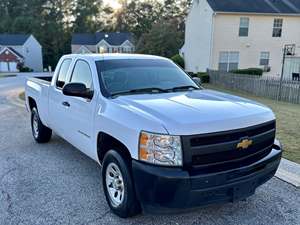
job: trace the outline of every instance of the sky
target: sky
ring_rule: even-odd
[[[112,8],[117,9],[121,7],[121,6],[118,2],[118,0],[104,0],[104,3],[109,4]]]

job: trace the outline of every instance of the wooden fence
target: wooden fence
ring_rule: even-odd
[[[282,82],[278,78],[270,77],[247,75],[242,75],[229,73],[225,72],[215,71],[208,71],[210,78],[211,83],[222,87],[234,90],[239,90],[247,92],[257,96],[260,96],[276,100],[284,101],[292,103],[300,104],[300,81],[295,81],[283,79]]]

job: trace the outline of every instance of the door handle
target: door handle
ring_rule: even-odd
[[[66,107],[70,107],[70,104],[67,102],[62,102],[62,105]]]

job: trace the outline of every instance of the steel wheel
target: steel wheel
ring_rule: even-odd
[[[32,123],[33,127],[33,134],[35,138],[38,138],[39,134],[39,128],[38,124],[39,122],[37,114],[34,114],[33,119],[33,125]]]
[[[106,174],[106,182],[107,190],[109,194],[109,197],[113,206],[116,207],[117,207],[122,204],[122,203],[124,199],[124,195],[125,191],[124,190],[124,183],[122,174],[119,168],[115,163],[111,162],[107,167]]]

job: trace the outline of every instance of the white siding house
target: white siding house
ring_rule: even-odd
[[[298,48],[300,45],[300,0],[253,0],[249,1],[241,0],[194,0],[186,21],[185,43],[181,51],[186,63],[186,70],[192,72],[202,72],[208,69],[231,71],[235,69],[256,68],[262,68],[271,75],[277,76],[281,73],[282,63],[283,48],[285,44],[295,44]],[[300,72],[300,68],[295,67],[293,72]],[[300,48],[296,49],[296,53],[300,54]]]
[[[13,71],[13,72],[17,71],[16,66],[18,63],[22,63],[25,66],[35,71],[43,71],[43,66],[42,47],[33,35],[13,34],[0,34],[0,54],[2,51],[3,55],[0,58],[0,63],[1,65],[0,72],[6,72]],[[12,57],[8,52],[16,56],[16,58]],[[4,71],[8,69],[10,71]],[[7,57],[4,56],[7,55]]]
[[[71,45],[72,49],[72,53],[82,53],[80,54],[89,53],[135,53],[135,47],[133,39],[134,39],[132,33],[122,32],[115,32],[111,33],[105,32],[98,32],[94,34],[73,34],[72,39]]]

